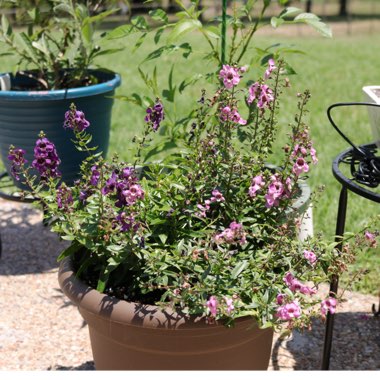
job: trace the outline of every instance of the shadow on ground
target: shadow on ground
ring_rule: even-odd
[[[345,312],[336,314],[335,319],[331,354],[330,359],[330,370],[380,370],[380,317],[376,317],[368,313]],[[272,354],[273,370],[284,370],[284,356],[289,355],[293,358],[291,367],[285,369],[304,370],[321,370],[321,366],[325,329],[325,325],[320,321],[315,321],[311,331],[299,332],[294,332],[291,338],[285,339],[278,339],[273,348]],[[363,305],[366,309],[371,310],[372,305]]]
[[[31,205],[12,203],[0,203],[0,227],[1,245],[2,251],[0,261],[0,275],[19,275],[33,273],[41,273],[58,267],[57,258],[60,252],[67,244],[67,242],[60,242],[58,236],[50,231],[49,227],[44,226],[42,222],[42,212],[38,209]]]

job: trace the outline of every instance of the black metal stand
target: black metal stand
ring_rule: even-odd
[[[17,202],[32,203],[36,200],[31,197],[26,197],[22,196],[22,191],[16,188],[12,180],[7,171],[3,171],[5,172],[0,173],[0,198],[10,201]],[[1,233],[0,236],[0,258],[2,254],[2,246]]]
[[[340,194],[337,217],[336,232],[336,242],[338,242],[337,248],[340,252],[342,248],[342,237],[344,233],[346,219],[347,207],[348,190],[358,195],[374,202],[380,203],[380,194],[370,190],[361,185],[353,178],[349,178],[340,171],[341,164],[344,164],[352,166],[359,163],[355,158],[355,148],[350,148],[337,156],[333,162],[332,169],[334,176],[342,186]],[[329,370],[333,332],[334,320],[334,314],[327,313],[326,327],[321,370]],[[332,279],[330,286],[330,295],[333,296],[337,294],[339,278],[335,275]],[[369,144],[358,147],[361,149],[371,151],[375,153],[377,148],[375,144]]]

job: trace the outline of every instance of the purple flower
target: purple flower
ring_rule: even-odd
[[[332,297],[328,297],[328,298],[322,301],[321,304],[321,313],[322,315],[326,315],[328,311],[330,314],[334,314],[336,311],[337,301],[336,299]]]
[[[284,321],[288,321],[295,318],[299,318],[301,315],[301,309],[297,300],[294,300],[293,302],[280,306],[277,310],[276,316],[280,319]]]
[[[115,191],[117,184],[117,174],[114,172],[112,172],[111,177],[106,180],[106,184],[105,185],[102,189],[102,194],[105,195],[106,195]]]
[[[235,308],[233,304],[233,299],[225,297],[224,297],[227,307],[227,313],[230,314],[231,314],[231,313]]]
[[[312,265],[316,262],[317,258],[314,252],[306,250],[304,250],[304,257],[308,260],[311,265]]]
[[[269,103],[273,102],[274,98],[273,92],[267,85],[257,82],[255,83],[249,87],[249,96],[247,100],[248,104],[250,104],[255,100],[257,100],[257,104],[258,108],[263,109],[269,106]]]
[[[255,197],[258,191],[260,191],[265,184],[265,183],[263,180],[262,174],[257,176],[255,176],[252,180],[251,185],[249,188],[249,193],[250,197]]]
[[[100,173],[98,169],[97,165],[95,165],[91,167],[91,175],[90,182],[92,186],[97,186],[98,183],[100,178]]]
[[[272,176],[272,182],[269,186],[267,192],[265,196],[266,202],[266,206],[267,208],[276,207],[279,205],[279,201],[282,196],[284,192],[284,186],[281,181],[280,181],[276,178],[278,177]]]
[[[227,65],[223,65],[223,66],[219,73],[219,78],[223,80],[224,85],[226,89],[231,89],[235,86],[240,82],[240,79],[239,70],[231,66]]]
[[[368,231],[366,231],[364,235],[365,239],[369,244],[370,247],[375,248],[377,247],[376,235],[375,234]]]
[[[32,163],[32,167],[34,167],[40,174],[42,181],[48,177],[55,178],[60,176],[62,174],[58,171],[58,167],[61,162],[59,158],[54,144],[47,139],[46,137],[42,137],[36,141],[36,144],[34,150],[34,159]]]
[[[276,301],[278,305],[282,305],[284,302],[286,295],[282,293],[279,293],[276,297]]]
[[[77,111],[75,106],[73,103],[70,108],[65,114],[64,122],[63,127],[66,129],[70,129],[74,131],[75,132],[81,132],[88,128],[90,126],[90,122],[89,121],[85,119],[85,114],[81,111]]]
[[[275,62],[272,58],[270,59],[269,59],[268,63],[268,67],[264,74],[264,79],[268,79],[270,76],[273,70],[274,71],[277,67],[275,66]]]
[[[298,176],[303,173],[305,173],[309,171],[309,167],[307,163],[304,159],[303,157],[298,157],[294,165],[292,170],[295,175]]]
[[[132,215],[128,215],[124,212],[120,212],[116,217],[116,221],[118,225],[119,225],[122,232],[130,231],[131,229],[135,232],[136,232],[139,226],[139,224],[135,222],[135,220],[133,216]]]
[[[219,234],[215,235],[214,240],[217,244],[224,244],[222,243],[231,244],[245,244],[246,242],[246,234],[244,231],[242,224],[241,224],[234,221],[230,223],[229,228],[227,228]]]
[[[219,202],[225,202],[225,199],[223,195],[219,190],[215,189],[212,192],[212,196],[210,200],[213,204],[215,202],[221,203]]]
[[[316,290],[313,289],[303,284],[297,279],[289,272],[288,272],[283,279],[285,283],[289,288],[292,292],[299,292],[306,295],[312,295],[316,293]]]
[[[20,170],[20,169],[27,161],[24,157],[26,153],[25,150],[19,148],[15,149],[12,145],[9,150],[8,160],[12,161],[11,168],[11,173],[14,177],[16,180],[20,180],[19,174]]]
[[[207,302],[206,301],[206,305],[213,317],[214,315],[214,318],[217,314],[218,301],[216,297],[215,296],[211,296]]]
[[[63,209],[68,211],[73,203],[73,198],[71,189],[67,187],[62,185],[57,189],[56,198],[58,208]]]
[[[310,154],[312,158],[313,164],[317,164],[318,163],[318,159],[316,155],[316,151],[315,148],[311,147],[310,150]]]
[[[157,98],[155,105],[152,107],[147,108],[146,112],[145,121],[146,122],[151,125],[154,131],[157,131],[160,126],[160,124],[165,117],[164,113],[164,109],[162,104]]]
[[[231,109],[229,106],[226,106],[222,108],[220,116],[220,119],[225,122],[230,121],[242,125],[246,125],[247,121],[242,118],[238,112],[236,108]]]

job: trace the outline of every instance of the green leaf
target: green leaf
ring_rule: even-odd
[[[120,9],[110,9],[94,16],[88,17],[83,20],[84,23],[89,23],[89,24],[102,21],[103,20],[112,14],[116,13]]]
[[[164,246],[167,240],[168,236],[169,235],[164,234],[160,234],[159,237],[160,241],[161,239],[162,244],[164,244]]]
[[[165,24],[168,23],[168,17],[165,11],[161,9],[157,9],[149,11],[149,15],[153,20],[158,21],[164,22]]]
[[[74,14],[73,10],[68,4],[62,3],[53,8],[54,12],[57,13],[66,13],[74,17],[75,14]]]
[[[276,28],[285,23],[285,20],[281,18],[273,17],[271,19],[271,24],[273,28]]]
[[[286,17],[292,17],[302,12],[302,10],[296,7],[287,7],[280,13],[279,17],[283,19]]]
[[[159,28],[156,33],[154,37],[154,40],[155,44],[158,44],[159,41],[165,29],[166,28]]]
[[[178,39],[184,35],[197,29],[201,29],[202,28],[202,24],[199,20],[189,19],[180,22],[176,24],[176,25],[168,37],[168,42],[170,43]]]
[[[231,275],[232,279],[236,279],[241,273],[241,272],[249,266],[249,262],[246,260],[244,260],[242,261],[236,265],[234,269],[232,270]]]
[[[82,246],[81,244],[76,241],[73,241],[73,243],[63,251],[62,251],[60,255],[58,256],[57,261],[60,261],[66,257],[70,256],[79,251],[79,250]]]
[[[82,27],[81,29],[81,33],[84,41],[88,44],[89,44],[92,42],[93,36],[93,29],[90,23],[85,23]]]
[[[221,38],[220,33],[220,29],[215,26],[206,26],[208,27],[204,27],[203,30],[207,35],[208,37],[216,39],[220,39]]]
[[[315,19],[311,19],[307,18],[308,19],[300,19],[300,21],[305,23],[311,26],[312,27],[323,36],[331,38],[332,36],[332,31],[330,27],[326,24],[322,22]]]
[[[169,74],[168,81],[169,89],[164,89],[162,93],[163,97],[169,101],[170,102],[174,102],[175,94],[176,90],[176,86],[173,87],[173,76],[174,64],[173,64]]]
[[[114,39],[123,38],[131,34],[139,32],[131,25],[123,25],[119,27],[118,27],[113,30],[109,32],[107,32],[106,37],[108,39]]]
[[[203,77],[202,74],[195,74],[195,75],[182,81],[179,87],[179,92],[182,93],[186,87],[195,83]]]
[[[8,36],[12,33],[12,29],[8,20],[6,16],[4,15],[2,15],[1,22],[1,27],[3,34]]]

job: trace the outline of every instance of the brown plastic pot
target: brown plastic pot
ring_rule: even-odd
[[[73,272],[70,259],[66,258],[61,263],[58,276],[61,289],[77,307],[88,325],[96,370],[266,370],[269,364],[273,335],[273,329],[259,329],[252,318],[246,317],[237,319],[234,327],[228,328],[221,324],[207,324],[204,318],[190,318],[168,309],[163,310],[154,306],[123,301],[100,293],[78,280]]]

